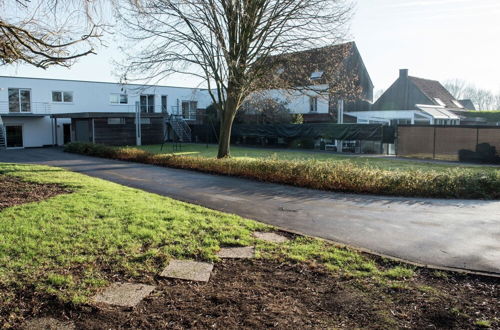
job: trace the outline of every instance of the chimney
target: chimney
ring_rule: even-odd
[[[408,71],[410,70],[406,69],[400,69],[400,78],[404,78],[404,79],[408,78]]]

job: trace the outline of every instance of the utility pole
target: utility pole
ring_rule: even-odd
[[[135,108],[136,136],[136,144],[137,146],[141,146],[142,142],[141,133],[141,119],[140,104],[137,100],[135,103]]]
[[[339,124],[343,124],[344,105],[344,101],[345,100],[341,99],[338,101],[337,112],[337,123]],[[342,152],[343,150],[343,141],[341,140],[336,140],[337,150],[337,152]]]

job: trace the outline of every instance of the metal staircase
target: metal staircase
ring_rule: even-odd
[[[0,149],[6,149],[7,147],[6,132],[5,127],[3,123],[2,117],[0,115]]]
[[[170,115],[167,120],[167,123],[171,126],[174,133],[175,133],[176,137],[179,142],[191,142],[191,130],[189,126],[185,120],[182,116],[183,115]]]

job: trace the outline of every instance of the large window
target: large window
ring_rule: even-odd
[[[140,102],[141,112],[146,113],[154,113],[155,103],[155,95],[151,94],[149,95],[140,95]]]
[[[309,100],[310,112],[317,112],[318,108],[318,98],[316,97],[310,97]]]
[[[110,97],[110,103],[113,104],[128,104],[128,95],[126,94],[121,94],[117,93],[115,94],[111,94]]]
[[[182,101],[182,115],[184,119],[194,120],[196,119],[197,101]]]
[[[8,92],[9,112],[31,112],[31,89],[9,88]]]
[[[73,92],[69,91],[53,91],[52,94],[52,102],[59,103],[72,103],[73,101]]]

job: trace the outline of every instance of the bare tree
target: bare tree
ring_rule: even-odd
[[[458,100],[467,98],[465,94],[465,93],[467,89],[470,85],[467,81],[459,79],[450,79],[452,80],[448,80],[443,84],[446,89]]]
[[[218,158],[228,157],[230,153],[230,138],[232,125],[237,111],[247,96],[259,89],[271,87],[265,85],[270,72],[275,70],[266,59],[272,56],[338,42],[345,32],[345,25],[350,18],[351,6],[346,0],[162,0],[128,0],[128,6],[118,8],[127,35],[136,46],[130,50],[124,76],[128,79],[133,77],[159,80],[173,73],[182,73],[201,77],[208,87],[211,96],[219,111],[221,124]]]
[[[16,63],[26,63],[44,69],[52,65],[70,66],[77,58],[94,53],[94,44],[100,37],[105,25],[100,22],[101,14],[100,0],[0,0],[0,65]]]
[[[457,99],[471,99],[477,110],[494,110],[498,109],[500,105],[499,103],[500,95],[494,95],[491,91],[477,87],[473,84],[463,80],[457,79],[452,79],[454,80],[449,80],[444,83],[444,87]]]

